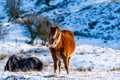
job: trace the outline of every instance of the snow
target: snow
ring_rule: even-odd
[[[87,29],[88,29],[88,33],[99,36],[99,38],[89,37],[85,37],[75,36],[76,48],[76,49],[70,61],[70,75],[67,75],[63,64],[62,65],[61,74],[54,74],[53,71],[53,61],[50,53],[48,47],[44,46],[41,45],[39,40],[39,44],[36,44],[32,45],[26,44],[26,40],[29,40],[29,38],[24,36],[24,26],[19,24],[9,23],[7,22],[8,18],[8,14],[4,10],[5,2],[6,1],[2,0],[0,2],[1,6],[0,9],[1,15],[0,13],[0,18],[5,17],[0,20],[0,26],[5,27],[9,30],[9,34],[2,40],[0,40],[0,55],[4,54],[8,55],[8,57],[0,60],[0,80],[15,80],[13,79],[22,80],[54,80],[52,79],[59,80],[57,79],[64,80],[120,80],[120,70],[111,71],[112,69],[120,67],[120,47],[119,34],[120,36],[119,29],[120,26],[119,23],[120,14],[116,12],[118,11],[120,6],[119,3],[115,4],[116,3],[111,3],[111,0],[70,0],[74,2],[69,3],[65,9],[62,8],[47,12],[41,13],[45,15],[51,16],[51,19],[57,18],[59,15],[64,17],[64,21],[60,23],[62,29],[68,29],[74,32],[75,31],[82,31],[82,32],[87,34],[87,32],[82,30]],[[32,56],[39,58],[44,64],[44,68],[43,68],[42,72],[35,71],[27,72],[10,72],[8,71],[4,72],[4,67],[7,61],[9,56],[13,54],[22,55],[23,55],[27,57]],[[37,0],[27,0],[26,2],[25,0],[21,9],[31,13],[31,12],[35,12],[38,11],[43,7],[45,7],[45,5],[40,5],[36,7],[35,4]],[[88,24],[93,21],[98,21],[98,22],[94,29],[90,31]],[[50,0],[50,5],[55,5],[63,1],[64,0],[58,0],[54,3],[52,3],[56,0],[52,0],[51,2]],[[101,37],[109,36],[107,35],[109,35],[114,38],[109,40],[106,40]],[[80,70],[82,66],[86,70],[84,71],[80,71]],[[113,16],[114,18],[113,20],[107,19],[111,17],[109,16]],[[65,13],[70,13],[69,15],[61,15],[64,14]],[[105,24],[105,21],[107,21],[111,24]],[[102,34],[103,35],[97,35],[98,32]],[[88,70],[91,66],[92,70],[90,71]],[[111,25],[115,26],[114,28],[110,27]],[[102,12],[104,14],[99,14]]]
[[[28,1],[23,1],[22,5],[21,3],[22,7],[20,7],[21,10],[30,11],[30,12],[35,11],[34,5],[36,1],[37,0],[31,0],[33,1],[30,0],[26,0]]]
[[[8,18],[8,15],[6,14],[5,7],[6,6],[5,3],[6,0],[1,0],[0,3],[0,13],[1,11],[0,16],[0,22],[6,22]],[[7,10],[7,9],[6,8],[6,10]]]
[[[51,0],[50,3],[50,5],[55,5],[63,1],[64,0]]]
[[[27,79],[32,80],[37,80],[46,79],[44,80],[58,79],[83,80],[107,80],[105,79],[112,80],[119,80],[120,78],[119,73],[120,75],[120,72],[116,71],[109,71],[112,69],[120,66],[120,52],[118,44],[112,46],[111,43],[115,43],[114,41],[110,43],[103,43],[105,42],[100,39],[85,38],[77,37],[76,36],[76,41],[77,47],[71,59],[70,66],[70,75],[67,75],[65,69],[63,68],[61,69],[61,74],[54,74],[53,71],[53,63],[51,55],[47,47],[46,47],[39,45],[29,45],[24,43],[24,42],[26,38],[22,35],[23,31],[22,27],[21,29],[20,26],[22,25],[14,24],[7,27],[10,29],[11,29],[11,31],[9,35],[6,37],[10,39],[6,39],[4,43],[2,42],[1,41],[0,49],[0,53],[2,54],[6,54],[10,55],[18,53],[20,55],[21,52],[24,51],[26,53],[26,56],[33,56],[38,58],[44,63],[44,67],[42,71],[42,72],[33,71],[31,72],[10,72],[8,71],[4,72],[4,67],[8,58],[0,61],[0,80],[5,80],[3,79],[12,80],[14,79],[21,80]],[[82,67],[84,67],[86,70],[87,71],[80,71],[78,70]],[[90,67],[93,67],[92,71],[88,71],[87,69]],[[17,39],[18,41],[16,44],[15,39]],[[62,67],[64,67],[63,63],[62,66]],[[19,26],[18,27],[14,27],[17,26]],[[29,55],[27,55],[28,52]],[[15,34],[17,35],[12,35]],[[22,41],[20,41],[21,40],[22,38]],[[37,52],[36,54],[34,53]],[[109,46],[110,44],[111,46]],[[45,66],[46,65],[48,66]]]

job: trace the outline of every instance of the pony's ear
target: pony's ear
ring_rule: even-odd
[[[54,27],[57,29],[59,29],[59,27],[57,26]]]
[[[54,27],[50,26],[50,30]]]

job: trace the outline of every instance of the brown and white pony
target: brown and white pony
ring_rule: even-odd
[[[20,58],[22,57],[15,55],[11,55],[13,56],[10,56],[7,62],[5,67],[5,71],[10,71],[14,72],[19,71],[34,71],[32,70],[37,71],[41,71],[43,67],[43,63],[37,58],[36,57],[24,58]]]
[[[71,31],[67,30],[62,30],[57,26],[52,26],[50,27],[49,42],[49,49],[51,53],[54,63],[54,72],[55,74],[57,69],[59,66],[59,72],[60,74],[61,62],[61,58],[63,60],[65,69],[66,69],[68,75],[69,73],[69,67],[70,59],[76,47],[76,46],[73,33]]]

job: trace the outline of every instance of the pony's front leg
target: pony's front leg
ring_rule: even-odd
[[[58,65],[58,60],[54,60],[54,73],[58,72],[57,71]]]
[[[59,69],[59,75],[60,73],[61,65],[61,61],[60,59],[58,63]]]

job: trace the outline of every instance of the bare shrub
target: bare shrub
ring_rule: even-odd
[[[17,23],[21,23],[25,25],[26,27],[25,26],[26,30],[25,34],[26,33],[25,35],[29,37],[30,37],[31,40],[27,43],[32,44],[33,44],[33,43],[36,37],[37,39],[37,37],[41,38],[42,42],[42,46],[43,45],[47,44],[45,43],[48,42],[49,28],[50,25],[52,25],[49,19],[49,17],[45,16],[30,15],[28,16],[27,16],[23,18],[20,20],[16,21]]]
[[[42,44],[45,45],[48,40],[49,32],[49,27],[51,24],[48,17],[41,17],[41,20],[39,22],[37,26],[38,26],[37,33],[38,31],[38,36],[43,40]]]
[[[10,17],[8,21],[14,20],[14,19],[18,18],[20,14],[20,10],[21,0],[7,0],[7,6],[9,11]]]

